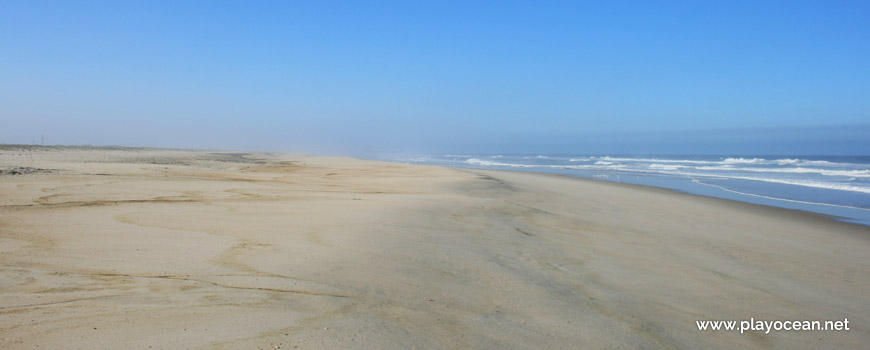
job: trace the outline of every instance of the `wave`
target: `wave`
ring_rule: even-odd
[[[725,191],[739,194],[762,198],[776,200],[798,203],[816,205],[821,205],[835,207],[854,209],[865,210],[870,210],[870,209],[860,207],[837,204],[817,202],[804,201],[800,200],[790,199],[768,196],[734,190],[718,185],[706,183],[702,181],[696,179],[692,179],[693,182],[703,185],[715,187]]]
[[[809,166],[852,167],[861,165],[850,163],[838,163],[822,160],[793,159],[787,158],[770,160],[762,158],[746,158],[740,157],[736,158],[730,157],[723,158],[719,161],[705,160],[679,159],[653,158],[642,158],[620,157],[602,156],[604,157],[591,157],[591,159],[601,159],[606,161],[623,162],[652,163],[700,164],[717,165],[751,164],[756,165],[778,165],[785,166],[789,165],[802,166]],[[570,161],[581,161],[586,160],[574,158]]]
[[[745,176],[724,176],[720,175],[710,176],[706,174],[688,173],[678,174],[696,177],[725,177],[729,179],[735,179],[765,182],[807,187],[824,189],[866,193],[870,194],[870,188],[866,187],[837,183],[808,180],[783,179],[779,179]]]
[[[826,157],[770,156],[622,156],[554,155],[534,155],[485,154],[475,155],[452,154],[441,156],[424,156],[405,160],[414,162],[474,168],[504,169],[550,173],[559,173],[582,177],[612,181],[647,184],[701,194],[716,193],[729,197],[720,191],[705,191],[696,187],[701,185],[717,187],[725,191],[774,200],[859,209],[870,211],[870,157]]]
[[[825,176],[838,176],[852,178],[870,178],[870,170],[835,170],[812,168],[759,168],[735,167],[730,165],[712,166],[693,166],[674,164],[660,164],[656,163],[648,165],[645,169],[630,167],[628,165],[609,161],[597,161],[591,165],[553,165],[533,164],[511,163],[471,158],[464,161],[464,163],[472,165],[498,167],[527,168],[556,169],[595,170],[605,171],[610,170],[665,173],[671,175],[724,176],[737,179],[737,174],[724,174],[720,172],[747,172],[793,174],[817,174]],[[715,175],[677,170],[715,171]]]
[[[778,183],[799,186],[835,190],[866,193],[870,194],[870,188],[851,185],[834,183],[805,180],[791,180],[750,177],[732,177],[730,178],[749,180],[773,183]]]
[[[684,168],[688,167],[687,166],[681,165],[674,165],[656,164],[652,164],[648,167],[652,169],[669,170],[676,170]],[[697,168],[699,167],[694,167]]]
[[[693,168],[699,170],[724,171],[735,171],[756,172],[779,173],[795,173],[804,174],[813,173],[828,176],[861,177],[865,177],[870,178],[870,170],[833,170],[813,168],[804,168],[800,167],[796,168],[749,168],[741,167],[737,168],[733,167],[706,167],[702,166]]]
[[[779,165],[796,165],[806,161],[799,159],[778,159],[773,161]]]
[[[615,157],[605,156],[597,158],[607,161],[622,162],[635,162],[658,163],[675,163],[698,164],[718,164],[721,162],[715,161],[693,160],[667,159],[653,158],[631,158]]]
[[[836,163],[828,161],[822,160],[791,159],[777,159],[769,161],[770,164],[782,165],[784,166],[788,165],[805,166],[811,165],[818,166],[854,166],[857,164],[845,163]]]
[[[614,164],[612,163],[607,165],[577,165],[555,166],[547,166],[547,167],[563,169],[586,170],[608,171],[608,170],[631,171],[633,169],[627,169],[627,166],[623,164]]]
[[[760,158],[727,158],[719,162],[713,161],[643,158],[593,157],[587,160],[598,159],[592,164],[528,164],[470,158],[464,161],[465,164],[483,167],[494,167],[536,169],[593,171],[655,174],[686,177],[737,179],[832,190],[855,192],[870,194],[870,187],[854,182],[870,179],[870,170],[827,169],[800,167],[749,167],[745,165],[768,163],[787,163],[791,166],[808,162],[826,162],[824,161],[810,161],[799,159],[785,159],[767,160]],[[772,174],[814,174],[833,177],[843,177],[852,183],[833,181],[827,181],[823,178],[781,178],[786,175],[777,176]],[[651,162],[655,160],[662,163],[642,164],[620,163],[623,162]],[[766,173],[772,176],[753,176],[746,173]],[[730,164],[723,164],[726,160]]]
[[[794,159],[788,158],[767,160],[763,158],[726,158],[721,161],[725,164],[746,164],[769,165],[774,165],[787,166],[791,165],[796,166],[822,166],[839,167],[860,166],[859,164],[847,163],[840,163],[821,160]]]
[[[802,161],[798,164],[801,165],[806,165],[827,166],[856,166],[856,164],[846,163],[837,163],[828,161],[820,160],[800,160]]]
[[[478,158],[471,158],[464,161],[465,164],[478,166],[524,168],[551,169],[589,170],[605,171],[610,170],[622,170],[633,171],[629,169],[625,169],[626,166],[622,164],[602,165],[557,165],[535,164],[510,163],[480,159]]]
[[[471,158],[464,161],[464,163],[471,165],[485,166],[502,167],[511,167],[526,168],[530,168],[539,167],[536,165],[523,164],[509,163],[505,163],[501,162],[484,160],[477,158]]]
[[[653,164],[676,164],[706,166],[737,167],[742,165],[756,167],[760,169],[766,169],[762,166],[773,166],[777,169],[791,169],[788,167],[809,168],[814,167],[847,169],[851,168],[866,169],[867,164],[833,162],[825,160],[811,160],[796,158],[790,158],[768,159],[756,157],[724,157],[717,160],[663,158],[655,157],[646,158],[640,157],[626,157],[612,156],[563,158],[545,155],[535,155],[533,156],[517,156],[516,159],[541,159],[566,161],[572,163],[592,162],[598,165],[608,165],[618,163],[631,163],[641,166],[645,163]],[[513,156],[498,155],[478,156],[455,154],[449,154],[444,157],[474,159],[487,158],[491,159],[514,158]],[[526,167],[521,163],[507,163],[501,166]],[[796,172],[813,172],[811,171],[797,170]],[[708,170],[717,170],[710,167]],[[654,166],[650,167],[661,167],[658,165]]]
[[[753,158],[749,159],[745,158],[725,158],[722,162],[722,163],[727,164],[759,164],[768,162],[765,159],[761,158]]]
[[[631,172],[655,173],[680,176],[735,179],[757,181],[815,188],[844,191],[866,193],[870,194],[870,187],[858,186],[852,184],[848,184],[825,181],[816,181],[808,179],[783,179],[764,177],[747,176],[728,174],[712,174],[683,171],[677,168],[673,169],[664,169],[665,165],[661,165],[662,168],[653,170],[647,169],[624,168],[623,164],[605,167],[609,169],[602,169],[599,167],[595,169],[591,165],[584,168],[588,170],[609,170]],[[573,169],[581,169],[580,166],[572,166]]]

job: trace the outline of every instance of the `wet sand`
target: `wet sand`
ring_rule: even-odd
[[[550,348],[554,349],[601,348],[863,348],[870,342],[870,228],[807,213],[677,193],[667,190],[532,173],[467,170],[300,155],[114,148],[0,146],[0,348],[261,349]],[[698,331],[695,320],[742,320],[752,318],[766,320],[850,320],[851,331],[754,332]]]

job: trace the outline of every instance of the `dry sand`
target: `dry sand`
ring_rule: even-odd
[[[275,349],[529,348],[534,349],[736,348],[867,348],[870,336],[870,228],[833,221],[818,215],[689,195],[650,188],[527,173],[461,170],[324,157],[173,150],[2,146],[0,154],[0,348],[5,349],[161,349]],[[755,332],[697,331],[695,320],[739,320],[751,318],[767,320],[850,320],[851,331]]]

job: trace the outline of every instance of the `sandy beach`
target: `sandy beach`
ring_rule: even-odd
[[[870,228],[814,214],[684,194],[660,189],[532,173],[468,170],[305,155],[123,148],[1,146],[0,161],[0,349],[294,349],[596,349],[751,348],[768,349],[865,348],[870,341]],[[850,320],[850,331],[698,331],[697,320]]]

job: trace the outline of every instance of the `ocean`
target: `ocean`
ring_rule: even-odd
[[[554,155],[478,154],[446,154],[442,155],[381,155],[381,160],[464,168],[514,170],[561,174],[578,177],[667,188],[682,192],[779,207],[809,211],[838,217],[840,220],[870,225],[870,156],[809,156],[725,155],[719,156],[697,155],[662,156],[602,155]]]

